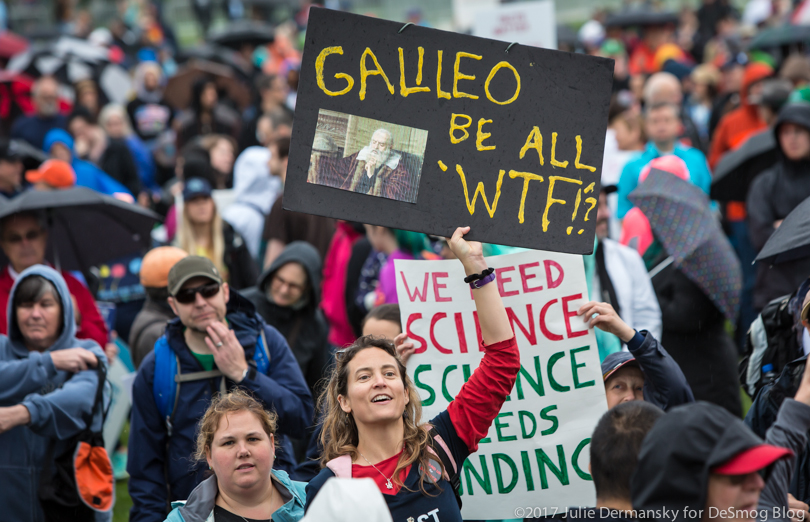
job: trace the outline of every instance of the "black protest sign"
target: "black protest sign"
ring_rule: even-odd
[[[490,40],[323,9],[311,9],[300,76],[295,119],[284,198],[285,209],[449,237],[457,226],[472,226],[471,239],[493,243],[580,254],[592,253],[606,124],[612,81],[613,62],[607,59],[516,45]]]

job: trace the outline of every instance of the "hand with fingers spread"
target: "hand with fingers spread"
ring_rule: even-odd
[[[394,342],[397,352],[404,366],[407,366],[407,363],[410,357],[415,351],[415,343],[408,338],[406,333],[401,333],[395,337]]]
[[[589,328],[597,327],[604,331],[615,335],[625,343],[629,342],[634,336],[636,331],[625,323],[610,304],[591,301],[578,308],[577,315],[583,317],[584,322],[588,323]]]
[[[58,370],[76,373],[87,370],[89,368],[95,368],[98,363],[97,357],[90,351],[86,349],[77,347],[49,352],[50,356],[55,368]]]
[[[208,335],[204,340],[212,353],[217,367],[223,374],[231,380],[237,383],[241,382],[248,367],[243,348],[237,339],[235,333],[226,326],[220,322],[214,322],[206,328]]]

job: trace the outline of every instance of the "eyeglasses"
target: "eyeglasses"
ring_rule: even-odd
[[[288,281],[284,279],[279,275],[275,275],[272,281],[272,285],[278,288],[284,285],[289,286],[290,290],[301,294],[304,290],[304,286],[299,284]]]
[[[220,283],[213,282],[193,288],[185,288],[178,291],[174,297],[176,301],[182,304],[188,304],[193,303],[196,299],[196,294],[199,293],[203,298],[208,299],[217,295],[220,289]]]
[[[37,239],[44,233],[40,230],[30,230],[23,235],[13,234],[8,236],[5,241],[12,244],[16,244],[21,243],[25,240],[29,242],[33,241]]]

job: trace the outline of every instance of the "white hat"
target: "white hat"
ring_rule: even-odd
[[[597,20],[589,20],[579,29],[578,36],[579,40],[584,44],[592,46],[600,45],[605,36],[605,31],[602,25]]]
[[[306,515],[300,522],[321,522],[325,520],[332,522],[355,522],[360,519],[366,522],[393,522],[392,517],[382,494],[374,481],[369,478],[358,479],[340,478],[331,478],[326,481],[309,508]]]

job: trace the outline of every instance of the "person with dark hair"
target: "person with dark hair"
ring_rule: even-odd
[[[8,335],[0,335],[0,485],[0,501],[3,511],[2,520],[41,521],[44,517],[38,499],[39,482],[50,483],[50,477],[41,477],[45,464],[53,471],[53,466],[46,462],[49,446],[53,447],[53,455],[62,455],[68,448],[67,441],[87,428],[101,430],[102,414],[90,416],[99,382],[98,366],[107,367],[107,359],[98,344],[92,340],[79,340],[76,336],[76,324],[70,291],[61,275],[48,266],[36,265],[21,272],[8,298],[10,303],[4,318],[9,323]],[[87,520],[80,507],[74,511],[65,507],[65,520]]]
[[[291,120],[294,112],[286,105],[287,96],[289,89],[284,78],[280,75],[259,75],[255,82],[255,88],[258,93],[259,99],[258,104],[245,112],[243,123],[239,138],[239,144],[240,152],[251,146],[262,145],[260,133],[261,129],[260,121],[264,118],[270,118],[275,111],[281,111]],[[276,128],[275,122],[271,118],[272,129]],[[272,139],[274,136],[262,136],[267,139]]]
[[[196,81],[192,87],[192,98],[191,107],[180,116],[179,129],[177,135],[177,147],[181,148],[195,137],[210,134],[224,134],[236,138],[241,124],[241,120],[237,112],[220,102],[216,83],[212,78],[204,77]]]
[[[48,232],[44,216],[33,212],[26,212],[8,216],[0,220],[0,246],[10,263],[0,270],[0,310],[6,310],[13,286],[23,271],[33,266],[46,264],[45,256],[48,240]],[[80,339],[91,339],[101,346],[105,346],[108,340],[107,327],[99,312],[92,294],[81,282],[67,272],[61,274],[70,293],[68,298],[75,299],[75,311],[70,315],[77,319],[76,337]],[[0,334],[6,334],[10,331],[5,315],[0,314]]]
[[[596,510],[584,509],[582,515],[575,518],[608,519],[630,519],[632,510],[630,482],[637,465],[639,452],[645,437],[655,423],[665,413],[659,408],[642,400],[621,404],[611,409],[601,417],[591,437],[589,471],[592,477],[596,491]],[[604,516],[605,512],[602,508],[620,511],[624,516]]]
[[[146,299],[143,307],[134,318],[130,332],[129,341],[133,362],[137,370],[147,354],[151,352],[157,339],[164,333],[167,322],[176,317],[167,301],[168,295],[168,274],[172,267],[180,260],[188,256],[188,253],[177,247],[163,246],[151,250],[143,257],[139,274],[140,282],[146,293]]]
[[[0,195],[9,198],[13,197],[23,190],[23,166],[21,152],[14,142],[0,138]]]
[[[268,268],[289,242],[297,241],[305,241],[311,244],[317,249],[321,259],[325,259],[335,230],[335,219],[290,211],[283,209],[283,190],[274,203],[265,222],[262,238],[267,244],[264,259],[264,268]],[[270,158],[269,163],[271,176],[279,176],[283,184],[286,179],[290,142],[290,137],[284,137],[276,140],[270,146]]]
[[[362,335],[373,335],[381,337],[385,337],[393,340],[402,333],[402,327],[400,315],[400,306],[396,303],[390,303],[381,305],[374,308],[366,315],[361,324]]]

